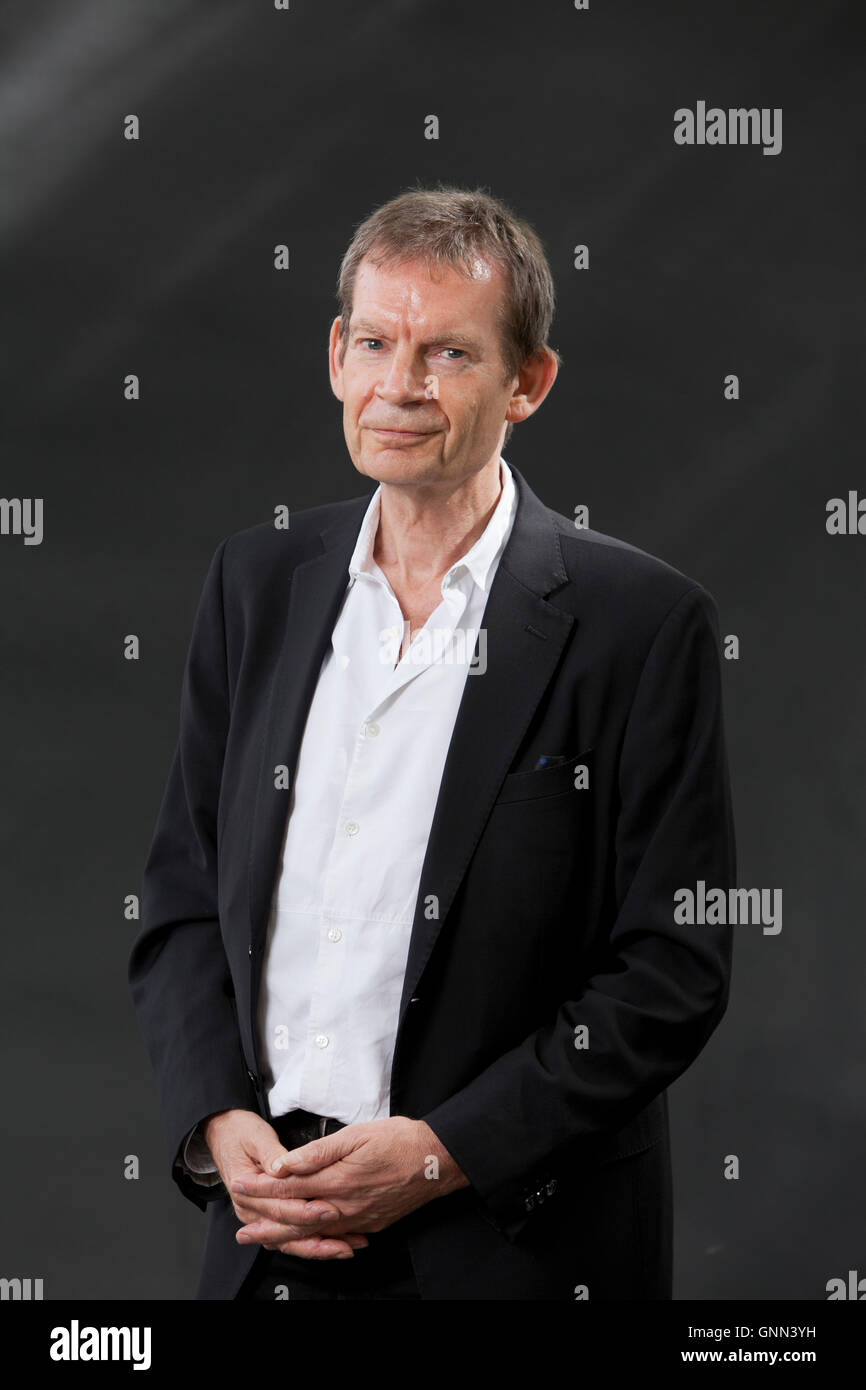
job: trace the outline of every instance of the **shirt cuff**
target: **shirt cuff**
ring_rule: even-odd
[[[201,1133],[197,1124],[186,1138],[179,1164],[195,1181],[204,1186],[212,1186],[222,1181],[209,1149]]]

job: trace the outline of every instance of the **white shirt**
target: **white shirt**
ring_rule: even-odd
[[[403,614],[389,582],[372,557],[380,513],[381,486],[371,496],[349,565],[349,582],[306,719],[271,905],[257,1023],[270,1109],[273,1117],[300,1108],[349,1123],[374,1120],[389,1115],[390,1078],[404,976],[420,878],[447,752],[495,571],[512,528],[517,501],[512,472],[502,457],[500,499],[481,537],[442,577],[441,601],[395,667],[403,636]],[[206,1147],[196,1136],[186,1147],[185,1162],[193,1173],[216,1173]],[[482,634],[478,667],[483,671],[486,641]]]

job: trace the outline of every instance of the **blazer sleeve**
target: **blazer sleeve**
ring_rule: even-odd
[[[511,1240],[517,1236],[533,1203],[520,1200],[541,1172],[548,1178],[558,1150],[568,1151],[630,1122],[695,1060],[727,1009],[732,940],[727,923],[684,925],[676,922],[674,893],[701,880],[726,890],[736,883],[736,852],[722,713],[720,641],[716,605],[706,590],[695,585],[674,604],[652,639],[639,677],[623,735],[619,763],[619,813],[615,831],[615,910],[606,957],[576,996],[564,1001],[551,1019],[424,1118],[459,1165],[482,1200],[482,1210]],[[588,1027],[588,1048],[574,1048],[576,1026]]]
[[[179,1163],[187,1134],[208,1114],[230,1108],[258,1109],[254,1086],[246,1067],[235,1014],[232,982],[220,932],[217,872],[217,818],[224,754],[230,715],[222,588],[223,540],[213,556],[198,605],[182,683],[178,740],[141,882],[141,929],[132,949],[128,971],[131,994],[156,1079],[173,1179],[186,1196],[202,1209],[225,1189],[198,1184]]]

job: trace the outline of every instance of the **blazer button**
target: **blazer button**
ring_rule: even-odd
[[[248,1077],[251,1082],[258,1090],[258,1081],[255,1075],[248,1069],[247,1071]]]

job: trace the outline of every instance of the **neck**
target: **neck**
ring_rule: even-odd
[[[441,483],[412,486],[381,483],[379,523],[372,553],[376,563],[405,587],[418,588],[436,581],[475,543],[487,526],[501,496],[502,477],[498,454],[480,470],[452,486],[444,487]]]

